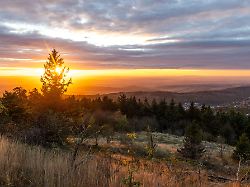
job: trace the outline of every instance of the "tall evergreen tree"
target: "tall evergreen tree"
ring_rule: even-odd
[[[187,117],[190,118],[188,119],[192,121],[195,120],[199,120],[200,116],[200,111],[195,105],[193,101],[192,103],[191,101],[190,106],[187,112]]]
[[[179,120],[183,120],[186,116],[186,112],[181,103],[179,103],[177,107],[177,115]]]
[[[203,145],[202,144],[202,133],[200,128],[199,125],[194,122],[189,126],[187,127],[184,142],[184,146],[180,149],[177,151],[184,157],[192,159],[199,159],[205,151],[205,149]]]
[[[127,103],[128,99],[125,94],[121,94],[118,98],[118,102],[119,108],[122,114],[127,114]]]
[[[44,74],[41,78],[42,86],[42,92],[44,96],[48,96],[54,98],[52,99],[58,98],[64,93],[66,92],[68,87],[72,82],[71,78],[68,79],[67,77],[69,70],[64,64],[64,60],[60,55],[55,49],[53,49],[48,58],[44,66],[45,70]]]
[[[219,129],[219,124],[216,123],[214,112],[212,110],[210,106],[206,107],[207,106],[203,105],[201,111],[201,122],[203,129],[207,132],[212,134],[216,136],[216,134],[217,136],[219,131],[218,127]]]

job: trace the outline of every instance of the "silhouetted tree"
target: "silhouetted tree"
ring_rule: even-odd
[[[217,136],[219,131],[219,125],[216,123],[215,116],[212,110],[208,105],[208,107],[204,105],[203,105],[201,110],[201,114],[200,119],[201,117],[201,123],[204,130],[209,133],[215,135],[213,136]]]
[[[234,110],[230,110],[228,113],[228,119],[230,123],[230,124],[233,128],[237,137],[241,136],[247,126],[248,121],[245,115],[244,114]]]
[[[112,111],[116,111],[117,109],[116,103],[110,98],[108,96],[104,96],[101,101],[101,103],[99,107],[101,107],[102,110]]]
[[[177,118],[178,120],[182,120],[185,119],[186,115],[186,112],[181,103],[178,103],[177,110]]]
[[[69,69],[64,64],[64,60],[55,49],[53,49],[48,58],[44,66],[45,71],[43,76],[41,77],[42,87],[42,92],[45,97],[47,97],[47,96],[51,99],[57,99],[61,97],[63,93],[67,92],[68,86],[73,83],[70,77],[68,80],[67,76]]]
[[[191,102],[190,106],[187,112],[187,116],[189,120],[193,121],[194,120],[199,120],[200,116],[200,110],[196,107],[195,106],[194,102]]]
[[[72,109],[72,105],[67,102],[62,102],[62,96],[67,90],[69,85],[72,83],[71,78],[67,77],[69,70],[64,64],[64,60],[54,48],[49,55],[48,59],[44,65],[45,70],[43,75],[40,80],[42,83],[41,95],[37,89],[33,89],[29,94],[28,98],[28,102],[32,112],[33,122],[33,126],[28,131],[26,137],[31,136],[29,141],[48,146],[52,144],[64,145],[66,138],[69,134],[72,124],[75,120],[73,115],[67,117],[67,114],[72,114],[73,112],[68,110]],[[32,137],[37,137],[37,142],[36,140]],[[69,109],[65,107],[70,106]]]
[[[177,117],[176,105],[174,100],[172,98],[171,100],[168,107],[167,108],[166,112],[165,114],[168,120],[168,122],[173,123],[176,119],[177,121],[176,117]]]
[[[154,115],[158,114],[157,113],[158,105],[156,99],[153,99],[151,105],[151,110]]]
[[[30,106],[33,113],[32,117],[33,116],[34,117],[40,114],[38,113],[41,113],[42,107],[47,107],[43,105],[42,101],[42,97],[41,93],[39,93],[38,89],[35,88],[29,92],[28,96],[28,100],[29,106]]]
[[[155,107],[154,112],[155,115],[157,120],[158,120],[159,126],[159,131],[164,132],[162,131],[166,131],[168,127],[167,125],[168,125],[166,117],[166,114],[167,104],[165,100],[166,99],[162,100],[158,103],[158,104],[153,107]]]
[[[125,94],[121,94],[118,98],[118,100],[117,98],[119,108],[122,114],[126,115],[127,113],[127,105],[128,99]]]
[[[5,91],[2,98],[1,97],[1,102],[4,107],[6,110],[7,114],[12,122],[16,123],[23,124],[27,123],[28,120],[30,115],[29,114],[29,108],[27,98],[27,91],[24,89],[20,87],[15,87],[12,92]]]
[[[142,107],[143,113],[143,115],[146,116],[151,116],[152,114],[151,106],[150,105],[147,98],[145,98],[144,100],[144,104],[143,102],[141,109]]]
[[[22,133],[21,131],[26,129],[29,128],[32,116],[32,114],[30,108],[28,104],[26,90],[20,87],[16,87],[11,91],[5,91],[0,101],[1,105],[0,114],[0,120],[2,124],[0,128],[1,133],[6,135],[9,136],[13,136],[17,137],[18,136]]]

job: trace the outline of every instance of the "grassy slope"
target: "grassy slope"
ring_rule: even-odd
[[[0,141],[0,186],[52,186],[58,186],[63,187],[74,186],[78,187],[87,186],[124,186],[122,180],[129,177],[129,171],[133,172],[134,181],[140,182],[144,186],[210,186],[214,183],[208,182],[207,178],[208,172],[202,169],[201,172],[192,164],[180,161],[173,156],[166,160],[150,160],[142,158],[138,159],[127,155],[98,153],[87,155],[83,152],[78,155],[75,164],[76,167],[72,167],[72,152],[68,150],[48,150],[38,147],[34,147],[16,142],[11,141],[1,136]],[[161,134],[157,134],[158,138],[159,144],[170,145],[175,146],[177,142],[181,143],[181,139],[173,136]],[[136,142],[143,146],[146,140],[145,133],[141,133]],[[229,186],[232,184],[224,184],[223,185]]]

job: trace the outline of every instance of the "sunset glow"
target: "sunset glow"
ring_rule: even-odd
[[[151,90],[155,89],[160,90],[165,90],[165,87],[161,88],[161,86],[187,84],[233,84],[237,85],[240,84],[250,84],[250,70],[215,70],[193,69],[121,69],[95,69],[89,70],[71,69],[66,77],[74,79],[69,91],[70,94],[89,94],[106,93],[114,91],[125,91],[125,89],[139,90]],[[0,83],[1,89],[0,93],[7,89],[8,90],[16,86],[22,86],[28,89],[37,88],[41,87],[40,78],[44,72],[43,68],[6,68],[2,67],[0,70]],[[62,70],[58,68],[58,74]]]
[[[222,0],[219,4],[214,1],[202,1],[198,3],[191,1],[123,1],[117,0],[114,4],[101,1],[54,1],[49,3],[44,0],[38,2],[25,0],[25,2],[7,1],[1,1],[0,5],[3,11],[0,12],[0,66],[1,92],[12,87],[27,84],[29,88],[41,86],[40,78],[44,71],[43,66],[49,53],[55,48],[64,60],[66,66],[70,68],[68,77],[72,77],[74,83],[69,90],[77,94],[89,91],[93,93],[119,91],[125,88],[134,88],[131,90],[139,90],[154,86],[154,89],[161,90],[161,86],[180,84],[230,84],[234,85],[249,84],[250,70],[249,56],[250,42],[249,16],[250,4],[245,2]],[[11,77],[11,81],[5,81],[4,77]],[[55,71],[59,74],[61,70],[59,66]],[[89,87],[96,87],[92,92]]]
[[[167,77],[172,76],[176,77],[181,76],[187,76],[210,77],[250,77],[250,70],[215,70],[193,69],[97,69],[89,70],[73,69],[69,71],[69,76],[74,76],[72,77],[78,78],[102,76],[107,77],[111,76],[124,77]],[[0,70],[0,76],[4,77],[9,76],[22,76],[37,77],[41,76],[44,72],[44,68],[6,68],[2,67]],[[62,67],[57,67],[55,72],[59,73],[62,71]]]

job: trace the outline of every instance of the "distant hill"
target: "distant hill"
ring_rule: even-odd
[[[172,99],[174,99],[178,102],[182,102],[182,103],[191,101],[198,102],[202,104],[214,105],[219,104],[224,104],[231,103],[235,101],[240,101],[249,97],[250,97],[250,86],[241,86],[243,87],[226,88],[228,89],[219,90],[191,92],[183,93],[174,92],[160,91],[146,91],[124,92],[112,93],[100,95],[87,95],[84,97],[96,98],[97,97],[101,97],[105,95],[111,98],[116,99],[117,99],[117,97],[123,93],[129,97],[134,96],[143,100],[146,98],[151,101],[154,97],[157,101],[165,98],[168,101]],[[85,96],[76,96],[79,97],[83,97]]]

